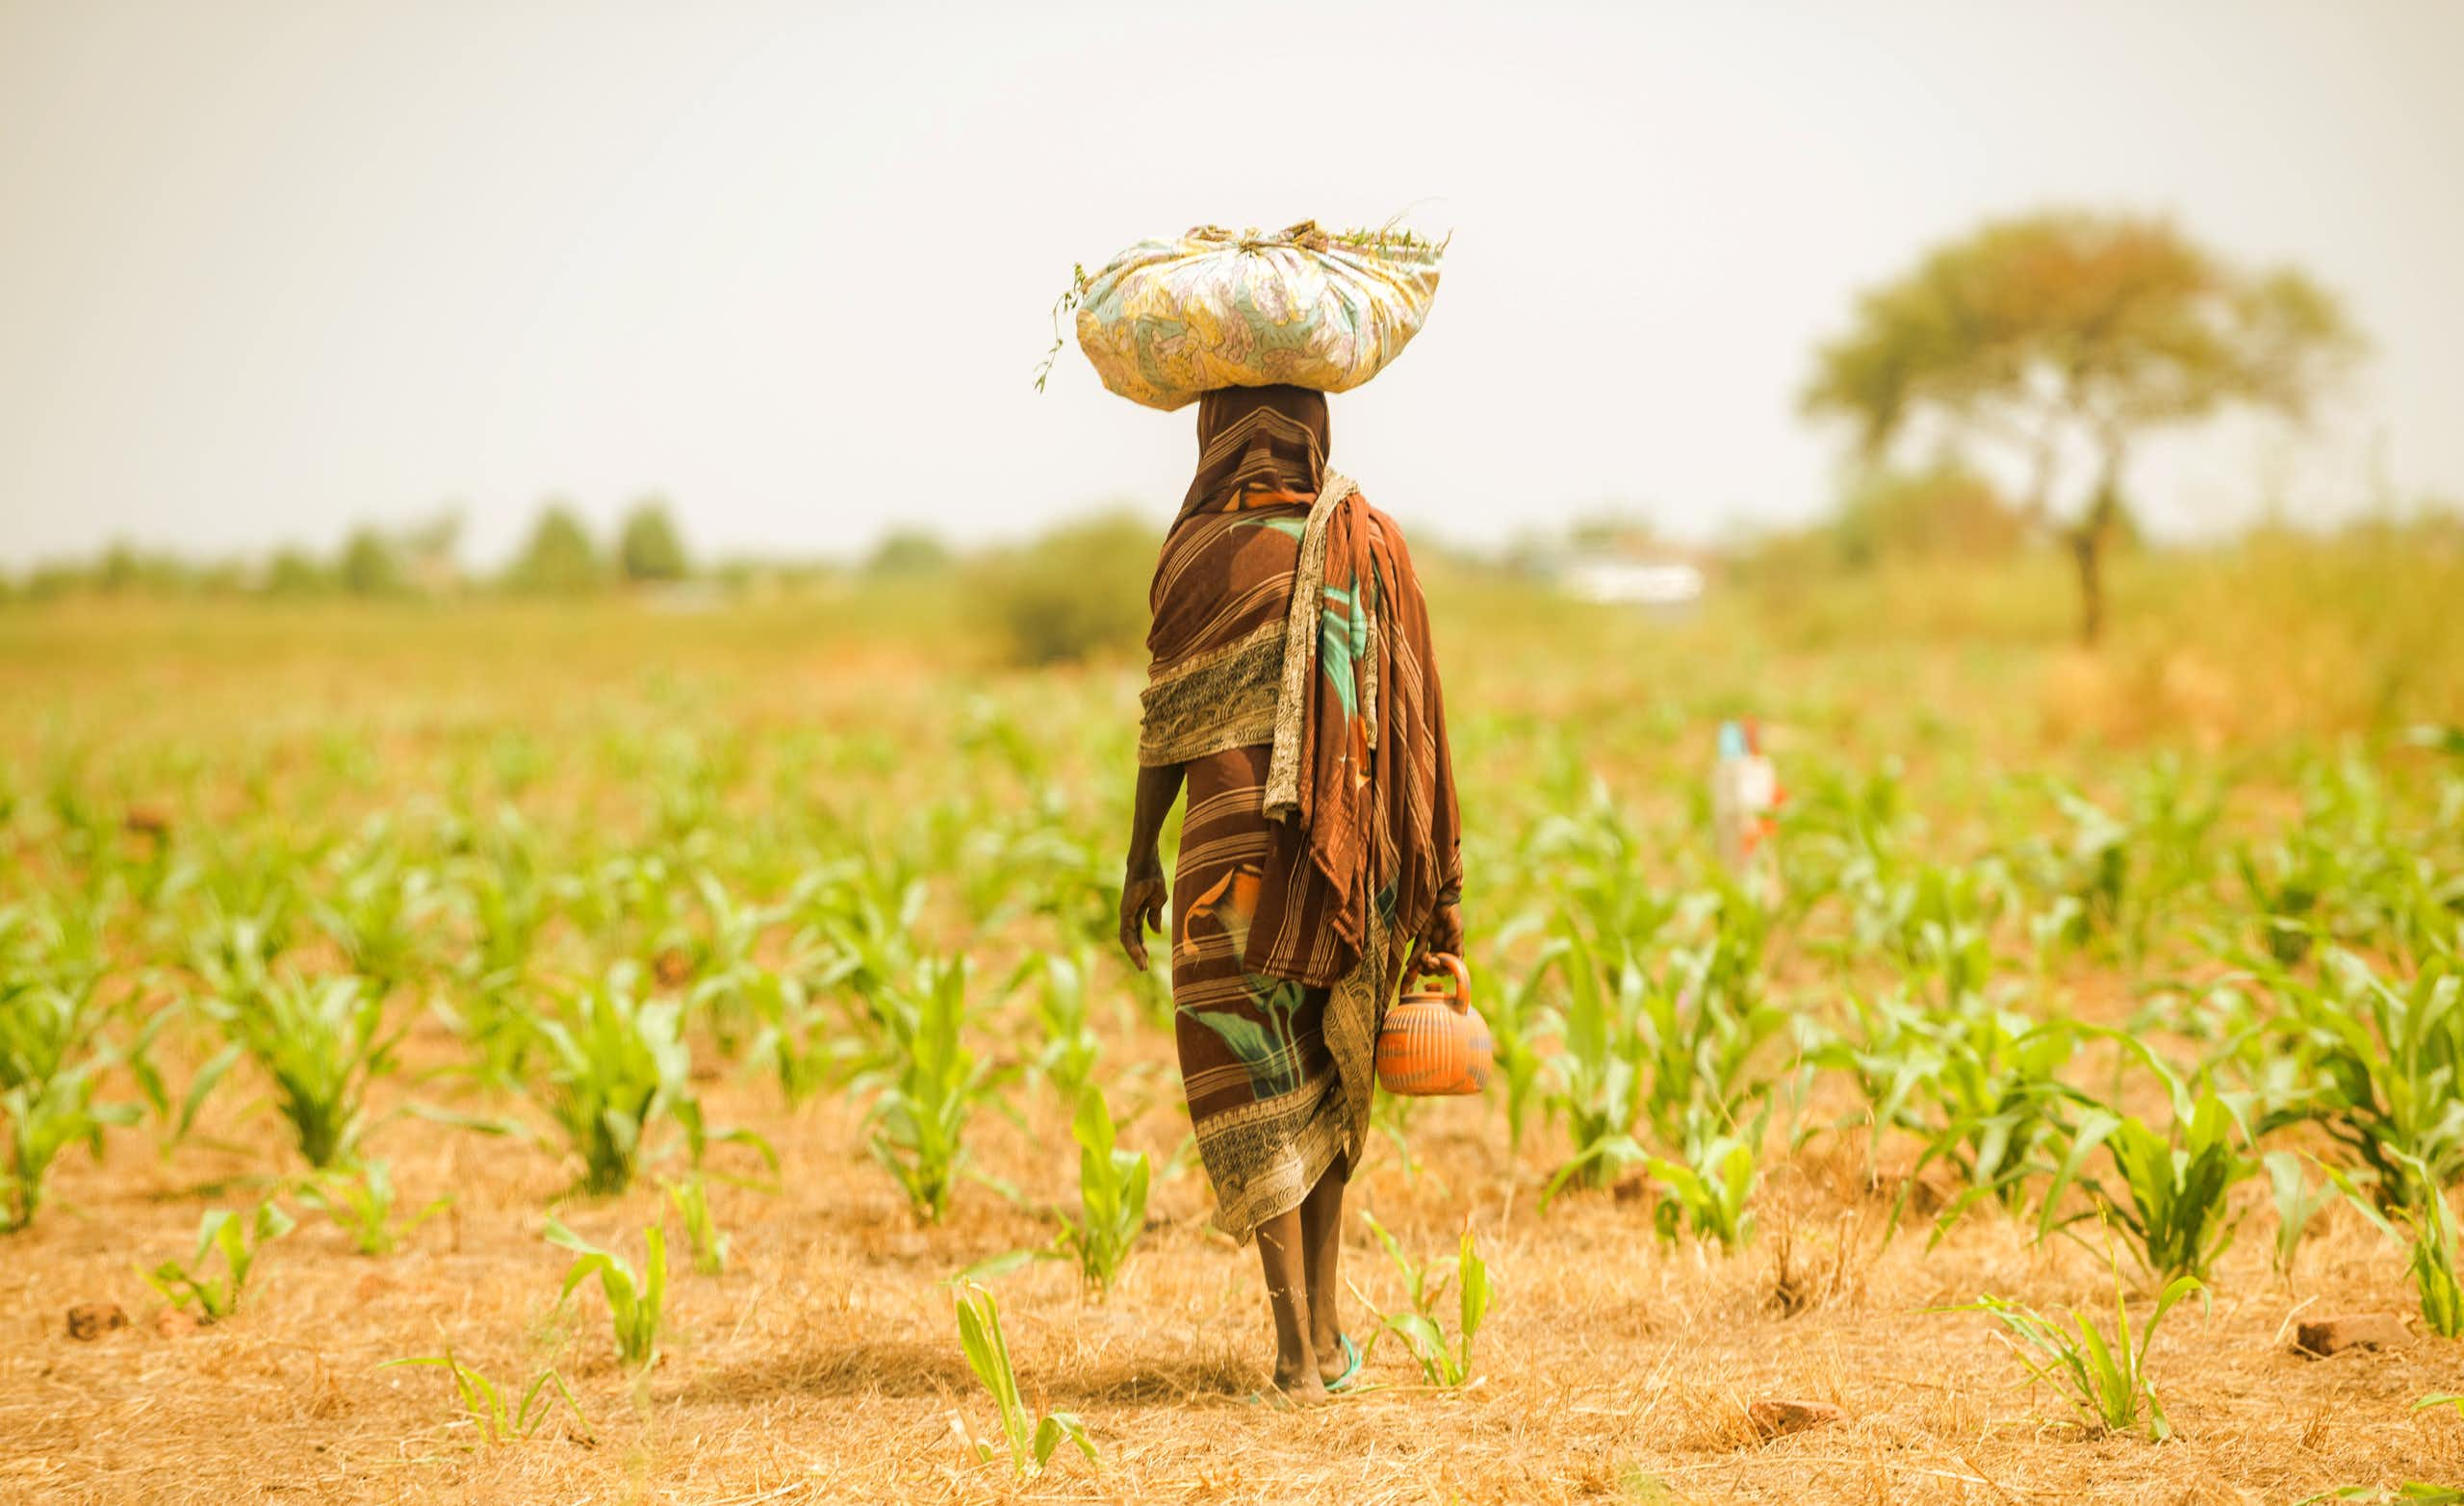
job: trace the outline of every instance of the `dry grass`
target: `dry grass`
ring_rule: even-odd
[[[603,1203],[560,1202],[573,1173],[546,1149],[395,1117],[373,1134],[409,1207],[450,1193],[454,1207],[392,1258],[363,1259],[321,1217],[268,1251],[241,1314],[217,1327],[167,1338],[135,1267],[187,1252],[201,1209],[251,1201],[287,1163],[284,1132],[254,1085],[233,1079],[192,1141],[163,1161],[140,1132],[116,1134],[101,1162],[67,1157],[42,1220],[0,1244],[0,1501],[1115,1501],[2285,1502],[2338,1486],[2464,1477],[2464,1421],[2413,1401],[2458,1386],[2458,1347],[2433,1339],[2313,1363],[2291,1351],[2297,1314],[2413,1311],[2398,1252],[2342,1209],[2323,1217],[2288,1283],[2267,1266],[2271,1215],[2259,1211],[2220,1270],[2214,1312],[2178,1311],[2152,1360],[2177,1439],[2083,1438],[1975,1315],[1922,1313],[1990,1290],[2044,1307],[2111,1302],[2101,1259],[1984,1213],[1929,1252],[1924,1225],[1890,1234],[1857,1135],[1769,1148],[1758,1241],[1734,1257],[1655,1241],[1646,1201],[1604,1193],[1534,1209],[1555,1144],[1544,1134],[1511,1165],[1495,1105],[1436,1103],[1414,1117],[1417,1178],[1380,1142],[1354,1193],[1413,1249],[1441,1253],[1467,1220],[1476,1230],[1499,1293],[1466,1390],[1433,1393],[1391,1349],[1372,1362],[1373,1391],[1303,1414],[1256,1408],[1270,1342],[1253,1258],[1204,1230],[1208,1193],[1194,1171],[1159,1181],[1150,1227],[1109,1303],[1089,1302],[1061,1265],[1038,1265],[998,1285],[1029,1398],[1082,1414],[1104,1453],[1018,1487],[965,1455],[950,1418],[983,1435],[992,1416],[962,1360],[943,1277],[1050,1233],[1038,1217],[969,1183],[945,1227],[915,1229],[893,1184],[860,1153],[856,1106],[828,1098],[788,1113],[768,1085],[726,1074],[703,1083],[714,1118],[757,1128],[783,1158],[779,1192],[712,1186],[733,1250],[724,1278],[676,1277],[665,1358],[639,1385],[618,1369],[596,1290],[555,1307],[562,1255],[540,1238],[552,1207],[585,1237],[627,1249],[660,1208],[654,1186]],[[140,620],[65,613],[0,625],[0,742],[30,793],[61,749],[82,749],[127,794],[194,758],[318,781],[321,729],[350,718],[379,777],[325,780],[328,821],[402,807],[506,725],[559,752],[605,730],[694,723],[743,742],[855,730],[895,750],[948,737],[953,698],[935,673],[1022,705],[1125,707],[1134,679],[1116,669],[1019,680],[935,664],[937,651],[840,638],[825,651],[778,611],[674,625],[497,612],[418,625],[384,613]],[[1503,830],[1528,819],[1548,771],[1528,727],[1583,727],[1594,769],[1651,824],[1681,819],[1708,718],[1742,704],[1781,708],[1786,736],[1861,760],[1903,756],[1912,791],[1964,811],[2002,757],[2095,783],[2073,734],[2145,736],[2194,749],[2253,724],[2200,667],[2225,656],[2238,693],[2259,671],[2212,643],[2187,651],[2182,672],[2077,671],[2059,649],[1850,648],[1810,658],[1698,630],[1601,633],[1594,676],[1531,674],[1561,648],[1562,623],[1532,623],[1527,641],[1450,662],[1449,699],[1474,754],[1472,814]],[[560,1417],[525,1444],[478,1444],[436,1370],[378,1366],[446,1345],[503,1384],[555,1365],[579,1395],[588,1434]],[[1075,1169],[1061,1116],[1024,1092],[1025,1128],[985,1114],[972,1136],[984,1166],[1041,1201],[1069,1196]],[[624,793],[552,760],[524,809],[555,827],[634,819]],[[1772,1396],[1837,1404],[1842,1422],[1764,1443],[1744,1410]],[[1187,1131],[1165,1078],[1123,1130],[1125,1142],[1168,1160]],[[453,1092],[422,1073],[458,1049],[427,1024],[379,1107]],[[2138,980],[2093,971],[2055,982],[2069,1008],[2112,1019]],[[117,1302],[134,1324],[90,1343],[67,1338],[64,1317],[79,1302]],[[1168,1064],[1168,1041],[1107,1030],[1106,1073]],[[1354,1239],[1347,1270],[1377,1301],[1399,1297],[1375,1246]],[[923,776],[891,762],[866,773],[871,799],[906,799]],[[2348,697],[2321,712],[2331,734],[2360,714]]]
[[[945,1228],[916,1230],[890,1182],[858,1155],[854,1112],[836,1102],[782,1116],[760,1091],[719,1087],[719,1108],[773,1136],[786,1164],[780,1195],[718,1186],[715,1211],[735,1238],[726,1277],[678,1279],[667,1357],[637,1389],[617,1367],[596,1295],[554,1309],[561,1257],[539,1235],[565,1178],[546,1153],[398,1120],[378,1137],[409,1203],[451,1192],[457,1204],[394,1258],[361,1259],[334,1227],[313,1220],[268,1254],[241,1315],[214,1328],[167,1339],[131,1264],[184,1252],[198,1208],[278,1159],[269,1115],[206,1128],[234,1150],[185,1149],[163,1164],[136,1136],[61,1176],[64,1210],[9,1245],[0,1276],[0,1499],[111,1502],[282,1500],[1289,1500],[1322,1494],[1358,1501],[2284,1501],[2341,1484],[2464,1474],[2464,1423],[2410,1404],[2454,1384],[2454,1346],[2435,1340],[2313,1363],[2291,1352],[2293,1317],[2334,1308],[2408,1312],[2410,1295],[2384,1241],[2348,1215],[2330,1216],[2286,1285],[2267,1270],[2262,1234],[2227,1257],[2212,1316],[2187,1308],[2158,1341],[2155,1364],[2179,1439],[2080,1438],[1974,1315],[1919,1314],[1991,1289],[2044,1305],[2110,1302],[2101,1263],[2075,1247],[2030,1248],[2015,1224],[1977,1219],[1929,1255],[1921,1228],[1882,1246],[1881,1212],[1818,1142],[1772,1175],[1763,1246],[1733,1258],[1656,1244],[1644,1205],[1603,1194],[1532,1213],[1536,1161],[1512,1177],[1481,1105],[1439,1104],[1420,1115],[1420,1177],[1379,1153],[1356,1191],[1409,1245],[1435,1250],[1467,1219],[1478,1231],[1501,1293],[1469,1389],[1429,1392],[1397,1354],[1373,1362],[1376,1391],[1301,1415],[1252,1407],[1270,1342],[1251,1256],[1204,1232],[1203,1185],[1185,1174],[1159,1188],[1152,1227],[1109,1303],[1085,1301],[1065,1269],[1043,1265],[1000,1284],[1017,1365],[1034,1400],[1082,1413],[1104,1449],[1099,1470],[1069,1463],[1022,1489],[967,1460],[950,1417],[981,1434],[992,1418],[959,1353],[943,1275],[1048,1232],[988,1189],[967,1187]],[[580,1395],[591,1437],[561,1417],[526,1444],[476,1444],[437,1371],[376,1366],[445,1343],[502,1383],[558,1365]],[[996,1120],[979,1136],[990,1171],[1057,1197],[1066,1182],[1039,1148],[1065,1128],[1039,1115],[1034,1139]],[[562,1212],[586,1237],[626,1245],[659,1208],[652,1187]],[[1844,1423],[1761,1444],[1743,1412],[1764,1397],[1833,1402]],[[67,1339],[63,1317],[79,1301],[118,1301],[135,1324],[92,1343]],[[1354,1241],[1348,1270],[1374,1300],[1399,1300],[1375,1247]],[[1164,1104],[1128,1135],[1162,1157],[1183,1131]],[[1785,1261],[1799,1312],[1783,1315],[1774,1269]]]

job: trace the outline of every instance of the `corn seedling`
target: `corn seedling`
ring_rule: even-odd
[[[2315,983],[2277,969],[2267,978],[2283,1005],[2277,1056],[2291,1058],[2303,1091],[2294,1106],[2274,1115],[2276,1122],[2308,1118],[2345,1145],[2374,1174],[2374,1190],[2386,1210],[2421,1184],[2405,1173],[2404,1162],[2419,1160],[2432,1175],[2431,1186],[2447,1186],[2464,1175],[2464,976],[2446,960],[2429,961],[2409,983],[2389,981],[2350,952],[2328,950]]]
[[[1075,1261],[1083,1281],[1100,1293],[1108,1291],[1144,1225],[1151,1167],[1145,1155],[1117,1149],[1115,1124],[1101,1091],[1091,1085],[1082,1090],[1073,1121],[1073,1136],[1081,1149],[1080,1215],[1074,1219],[1062,1212],[1064,1230],[1054,1245],[1057,1252]]]
[[[692,1267],[698,1275],[718,1276],[725,1272],[730,1236],[717,1228],[709,1207],[706,1180],[698,1173],[683,1180],[664,1183],[666,1198],[678,1214],[687,1233]]]
[[[423,972],[424,940],[438,930],[446,900],[431,872],[408,866],[382,850],[346,877],[332,898],[311,902],[315,920],[346,955],[354,972],[372,981],[372,992],[379,998]],[[392,843],[391,833],[373,826],[369,835],[372,845]]]
[[[194,1251],[189,1262],[167,1261],[141,1276],[163,1297],[182,1312],[193,1307],[200,1322],[212,1322],[229,1316],[237,1308],[257,1259],[266,1244],[293,1231],[295,1221],[273,1202],[260,1204],[245,1221],[227,1210],[211,1210],[201,1219]],[[209,1277],[203,1271],[209,1256],[219,1255],[223,1267],[221,1275]]]
[[[1098,1451],[1080,1419],[1072,1414],[1056,1412],[1037,1417],[1023,1400],[992,1293],[974,1283],[962,1281],[956,1289],[956,1312],[962,1346],[970,1368],[995,1401],[1006,1450],[997,1452],[991,1443],[971,1439],[961,1426],[961,1435],[980,1463],[990,1463],[1006,1454],[1014,1477],[1023,1481],[1043,1471],[1064,1440],[1073,1443],[1091,1463],[1098,1462]]]
[[[43,1201],[45,1178],[59,1154],[73,1145],[83,1144],[90,1155],[100,1156],[105,1127],[135,1122],[135,1106],[95,1103],[91,1064],[58,1071],[39,1084],[21,1082],[0,1091],[0,1119],[6,1120],[6,1164],[0,1166],[0,1233],[14,1232],[30,1226]]]
[[[2029,1372],[2032,1382],[2042,1384],[2068,1404],[2078,1424],[2092,1434],[2133,1430],[2144,1417],[2148,1439],[2160,1442],[2172,1434],[2145,1361],[2158,1326],[2173,1307],[2194,1291],[2205,1298],[2206,1289],[2193,1277],[2178,1277],[2165,1288],[2135,1335],[2117,1259],[2109,1254],[2115,1284],[2115,1319],[2110,1334],[2075,1309],[2057,1320],[2024,1305],[1989,1294],[1966,1305],[1927,1310],[1934,1313],[1984,1312],[2003,1326],[2005,1342]]]
[[[41,1085],[83,1055],[103,1022],[103,1011],[94,1003],[90,978],[67,988],[31,976],[0,975],[0,1088]]]
[[[1755,1223],[1750,1202],[1757,1177],[1757,1152],[1768,1107],[1745,1135],[1700,1137],[1683,1161],[1656,1157],[1646,1159],[1645,1165],[1663,1192],[1654,1211],[1655,1226],[1661,1238],[1674,1242],[1682,1224],[1700,1238],[1716,1238],[1725,1253],[1751,1239]]]
[[[2273,1151],[2261,1158],[2269,1177],[2277,1222],[2273,1263],[2278,1272],[2290,1275],[2301,1240],[2318,1212],[2330,1201],[2335,1191],[2331,1183],[2323,1179],[2313,1185],[2305,1175],[2301,1159],[2290,1152]]]
[[[575,1252],[578,1258],[565,1271],[559,1305],[583,1282],[597,1275],[609,1310],[619,1361],[637,1370],[652,1365],[657,1357],[666,1283],[664,1232],[654,1223],[644,1231],[645,1261],[640,1272],[612,1252],[591,1245],[552,1215],[546,1233],[551,1243]]]
[[[1390,1333],[1403,1342],[1430,1387],[1460,1388],[1470,1377],[1475,1340],[1490,1306],[1492,1292],[1484,1261],[1478,1256],[1472,1232],[1465,1229],[1454,1257],[1424,1263],[1414,1262],[1383,1224],[1365,1212],[1361,1217],[1384,1248],[1404,1286],[1411,1311],[1387,1314],[1367,1301],[1354,1287],[1354,1294],[1376,1318],[1378,1328],[1370,1340],[1371,1354],[1381,1338]],[[1449,1345],[1436,1315],[1450,1283],[1456,1288],[1456,1340]]]
[[[394,1221],[396,1195],[387,1162],[369,1160],[348,1168],[338,1168],[311,1178],[299,1190],[300,1201],[329,1215],[350,1238],[359,1254],[380,1257],[394,1253],[412,1233],[453,1203],[450,1196],[434,1199],[398,1227]]]
[[[1536,1037],[1546,1013],[1537,997],[1557,955],[1554,942],[1544,947],[1522,984],[1502,991],[1483,1006],[1491,1030],[1496,1076],[1502,1082],[1509,1152],[1519,1152],[1531,1108],[1539,1092],[1545,1061]],[[1527,919],[1519,926],[1513,924],[1502,931],[1497,945],[1502,952],[1519,931],[1533,923]]]
[[[153,1059],[152,1051],[166,1028],[185,1010],[182,1005],[174,1003],[152,1014],[122,1053],[122,1059],[157,1124],[158,1150],[166,1157],[186,1140],[217,1085],[243,1057],[242,1046],[235,1042],[227,1044],[198,1067],[175,1101],[169,1083]]]
[[[2400,1168],[2413,1184],[2392,1199],[2398,1211],[2392,1219],[2375,1205],[2389,1196],[2376,1188],[2377,1197],[2366,1197],[2346,1173],[2329,1167],[2328,1176],[2367,1219],[2408,1249],[2408,1268],[2415,1285],[2425,1323],[2434,1335],[2451,1339],[2464,1337],[2464,1274],[2459,1274],[2457,1222],[2443,1187],[2421,1160],[2400,1158]]]
[[[2206,1281],[2216,1260],[2231,1242],[2239,1223],[2229,1202],[2230,1189],[2261,1169],[2243,1144],[2244,1134],[2229,1107],[2210,1088],[2193,1104],[2169,1076],[2177,1102],[2172,1135],[2158,1134],[2140,1119],[2098,1109],[2084,1116],[2068,1153],[2047,1188],[2039,1223],[2040,1238],[2089,1214],[2059,1215],[2062,1194],[2074,1184],[2089,1187],[2102,1210],[2129,1235],[2136,1255],[2149,1274],[2160,1283],[2184,1275]],[[2083,1176],[2083,1167],[2100,1146],[2108,1152],[2122,1193],[2115,1198],[2098,1179]]]
[[[318,979],[269,977],[261,985],[208,1003],[206,1008],[274,1083],[277,1108],[292,1128],[297,1149],[312,1168],[334,1165],[351,1151],[363,1127],[366,1094],[370,1082],[395,1069],[395,1049],[406,1027],[385,1032],[381,995],[364,977],[349,975]]]
[[[654,1123],[689,1094],[689,1052],[680,1035],[680,1009],[674,1002],[637,1003],[630,990],[630,970],[619,968],[603,988],[579,994],[566,1003],[558,1017],[540,1016],[533,1026],[548,1050],[546,1085],[528,1085],[565,1135],[583,1165],[582,1189],[595,1195],[620,1192],[632,1183],[645,1154],[645,1138]]]
[[[885,999],[886,1063],[858,1082],[878,1091],[868,1116],[871,1153],[897,1178],[920,1222],[937,1222],[947,1211],[957,1176],[966,1162],[963,1130],[987,1091],[985,1069],[961,1038],[967,1012],[965,994],[967,971],[964,961],[945,960],[921,966],[913,989],[894,991]]]
[[[1051,1085],[1063,1103],[1077,1104],[1091,1077],[1100,1045],[1090,1026],[1090,998],[1094,960],[1090,950],[1081,943],[1069,955],[1046,954],[1022,963],[1012,984],[1035,975],[1038,986],[1033,997],[1034,1015],[1044,1041],[1035,1057],[1035,1070]]]
[[[474,1427],[483,1444],[494,1445],[526,1441],[550,1418],[559,1399],[587,1441],[596,1438],[571,1391],[555,1368],[543,1369],[523,1393],[517,1405],[508,1406],[505,1391],[482,1372],[459,1360],[449,1345],[442,1355],[401,1358],[382,1363],[378,1367],[433,1366],[447,1370],[465,1414],[459,1424]]]

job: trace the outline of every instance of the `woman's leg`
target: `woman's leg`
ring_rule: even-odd
[[[1340,1282],[1341,1224],[1348,1179],[1346,1159],[1338,1157],[1301,1204],[1299,1216],[1311,1344],[1321,1375],[1329,1381],[1341,1375],[1346,1364],[1341,1342]]]
[[[1303,1258],[1305,1239],[1302,1212],[1296,1209],[1258,1224],[1256,1237],[1276,1333],[1277,1355],[1274,1367],[1274,1385],[1296,1401],[1309,1403],[1326,1399],[1317,1357],[1313,1351],[1309,1307],[1309,1277]]]

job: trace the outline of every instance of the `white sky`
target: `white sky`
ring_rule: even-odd
[[[856,552],[896,522],[1006,536],[1109,498],[1167,513],[1187,482],[1194,422],[1109,396],[1072,346],[1043,397],[1027,382],[1069,266],[1194,223],[1378,222],[1399,210],[1456,239],[1431,323],[1395,369],[1335,404],[1337,458],[1381,505],[1429,531],[1475,541],[1620,503],[1694,536],[1812,514],[1829,497],[1841,439],[1795,417],[1814,341],[1845,321],[1853,293],[1985,216],[2062,203],[2162,211],[2237,258],[2297,263],[2345,295],[2377,350],[2329,421],[2297,444],[2247,425],[2152,452],[2133,477],[2149,520],[2175,532],[2245,518],[2269,494],[2304,510],[2355,506],[2376,484],[2463,497],[2464,2],[1625,5],[1008,6],[0,0],[0,563],[90,549],[112,538],[214,551],[334,543],[350,523],[462,510],[472,555],[500,557],[552,493],[606,521],[646,491],[668,493],[697,549]]]

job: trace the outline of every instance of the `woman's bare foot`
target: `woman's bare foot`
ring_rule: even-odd
[[[1291,1373],[1279,1363],[1274,1372],[1273,1383],[1277,1391],[1296,1406],[1312,1406],[1325,1404],[1331,1399],[1315,1366],[1304,1366]]]

